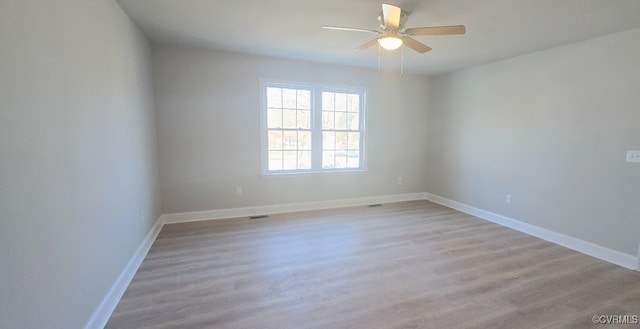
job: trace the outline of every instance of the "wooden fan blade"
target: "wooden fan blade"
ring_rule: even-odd
[[[464,25],[456,25],[454,26],[438,26],[430,27],[410,28],[406,29],[404,33],[411,36],[428,35],[444,35],[463,34],[467,31]]]
[[[404,45],[420,53],[424,53],[429,51],[433,49],[430,47],[412,38],[407,36],[400,37],[403,41]]]
[[[372,46],[376,44],[377,44],[378,40],[377,38],[369,41],[354,49],[358,51],[363,50]]]
[[[322,26],[322,28],[326,29],[337,30],[348,31],[361,32],[365,32],[377,34],[379,34],[382,32],[375,30],[368,29],[352,28],[348,27],[328,26]]]
[[[386,27],[396,31],[399,28],[401,15],[401,8],[392,5],[386,4],[382,4],[383,16]]]

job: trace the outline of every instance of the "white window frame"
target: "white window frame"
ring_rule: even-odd
[[[365,150],[366,132],[365,126],[366,120],[366,99],[367,93],[365,88],[336,86],[329,86],[324,84],[282,81],[270,79],[260,79],[260,88],[261,102],[260,106],[261,118],[260,126],[261,136],[261,175],[268,175],[307,174],[358,172],[366,171],[366,148]],[[268,170],[268,137],[267,114],[267,87],[311,90],[311,129],[312,135],[311,158],[312,165],[310,169],[276,170]],[[323,155],[322,136],[323,131],[322,122],[322,92],[343,93],[359,94],[359,131],[360,135],[359,152],[359,168],[322,168],[322,153]]]

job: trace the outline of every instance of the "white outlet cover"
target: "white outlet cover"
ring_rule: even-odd
[[[626,161],[629,162],[635,162],[640,163],[640,151],[636,150],[628,150],[627,153]]]

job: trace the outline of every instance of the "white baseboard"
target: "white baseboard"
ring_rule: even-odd
[[[607,248],[599,245],[533,225],[491,212],[471,206],[433,194],[425,193],[425,199],[457,210],[495,223],[559,245],[582,253],[629,269],[640,270],[640,249],[638,257]]]
[[[188,222],[197,221],[219,219],[243,217],[272,214],[338,208],[360,206],[371,204],[421,200],[425,199],[424,193],[415,193],[401,194],[382,196],[376,196],[356,198],[319,201],[273,205],[223,209],[205,211],[167,214],[162,215],[160,219],[163,224]]]
[[[83,329],[93,329],[104,328],[131,281],[136,273],[159,233],[164,224],[158,219],[129,261],[108,292]]]

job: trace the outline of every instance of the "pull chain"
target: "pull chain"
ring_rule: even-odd
[[[381,47],[379,41],[378,43],[378,74],[380,77],[381,73]]]
[[[401,53],[401,78],[404,74],[404,68],[403,70],[404,62],[404,51],[405,47],[403,42]]]
[[[401,48],[401,77],[404,76],[404,50],[405,48],[404,43]],[[381,47],[379,43],[378,44],[378,75],[381,76]]]

